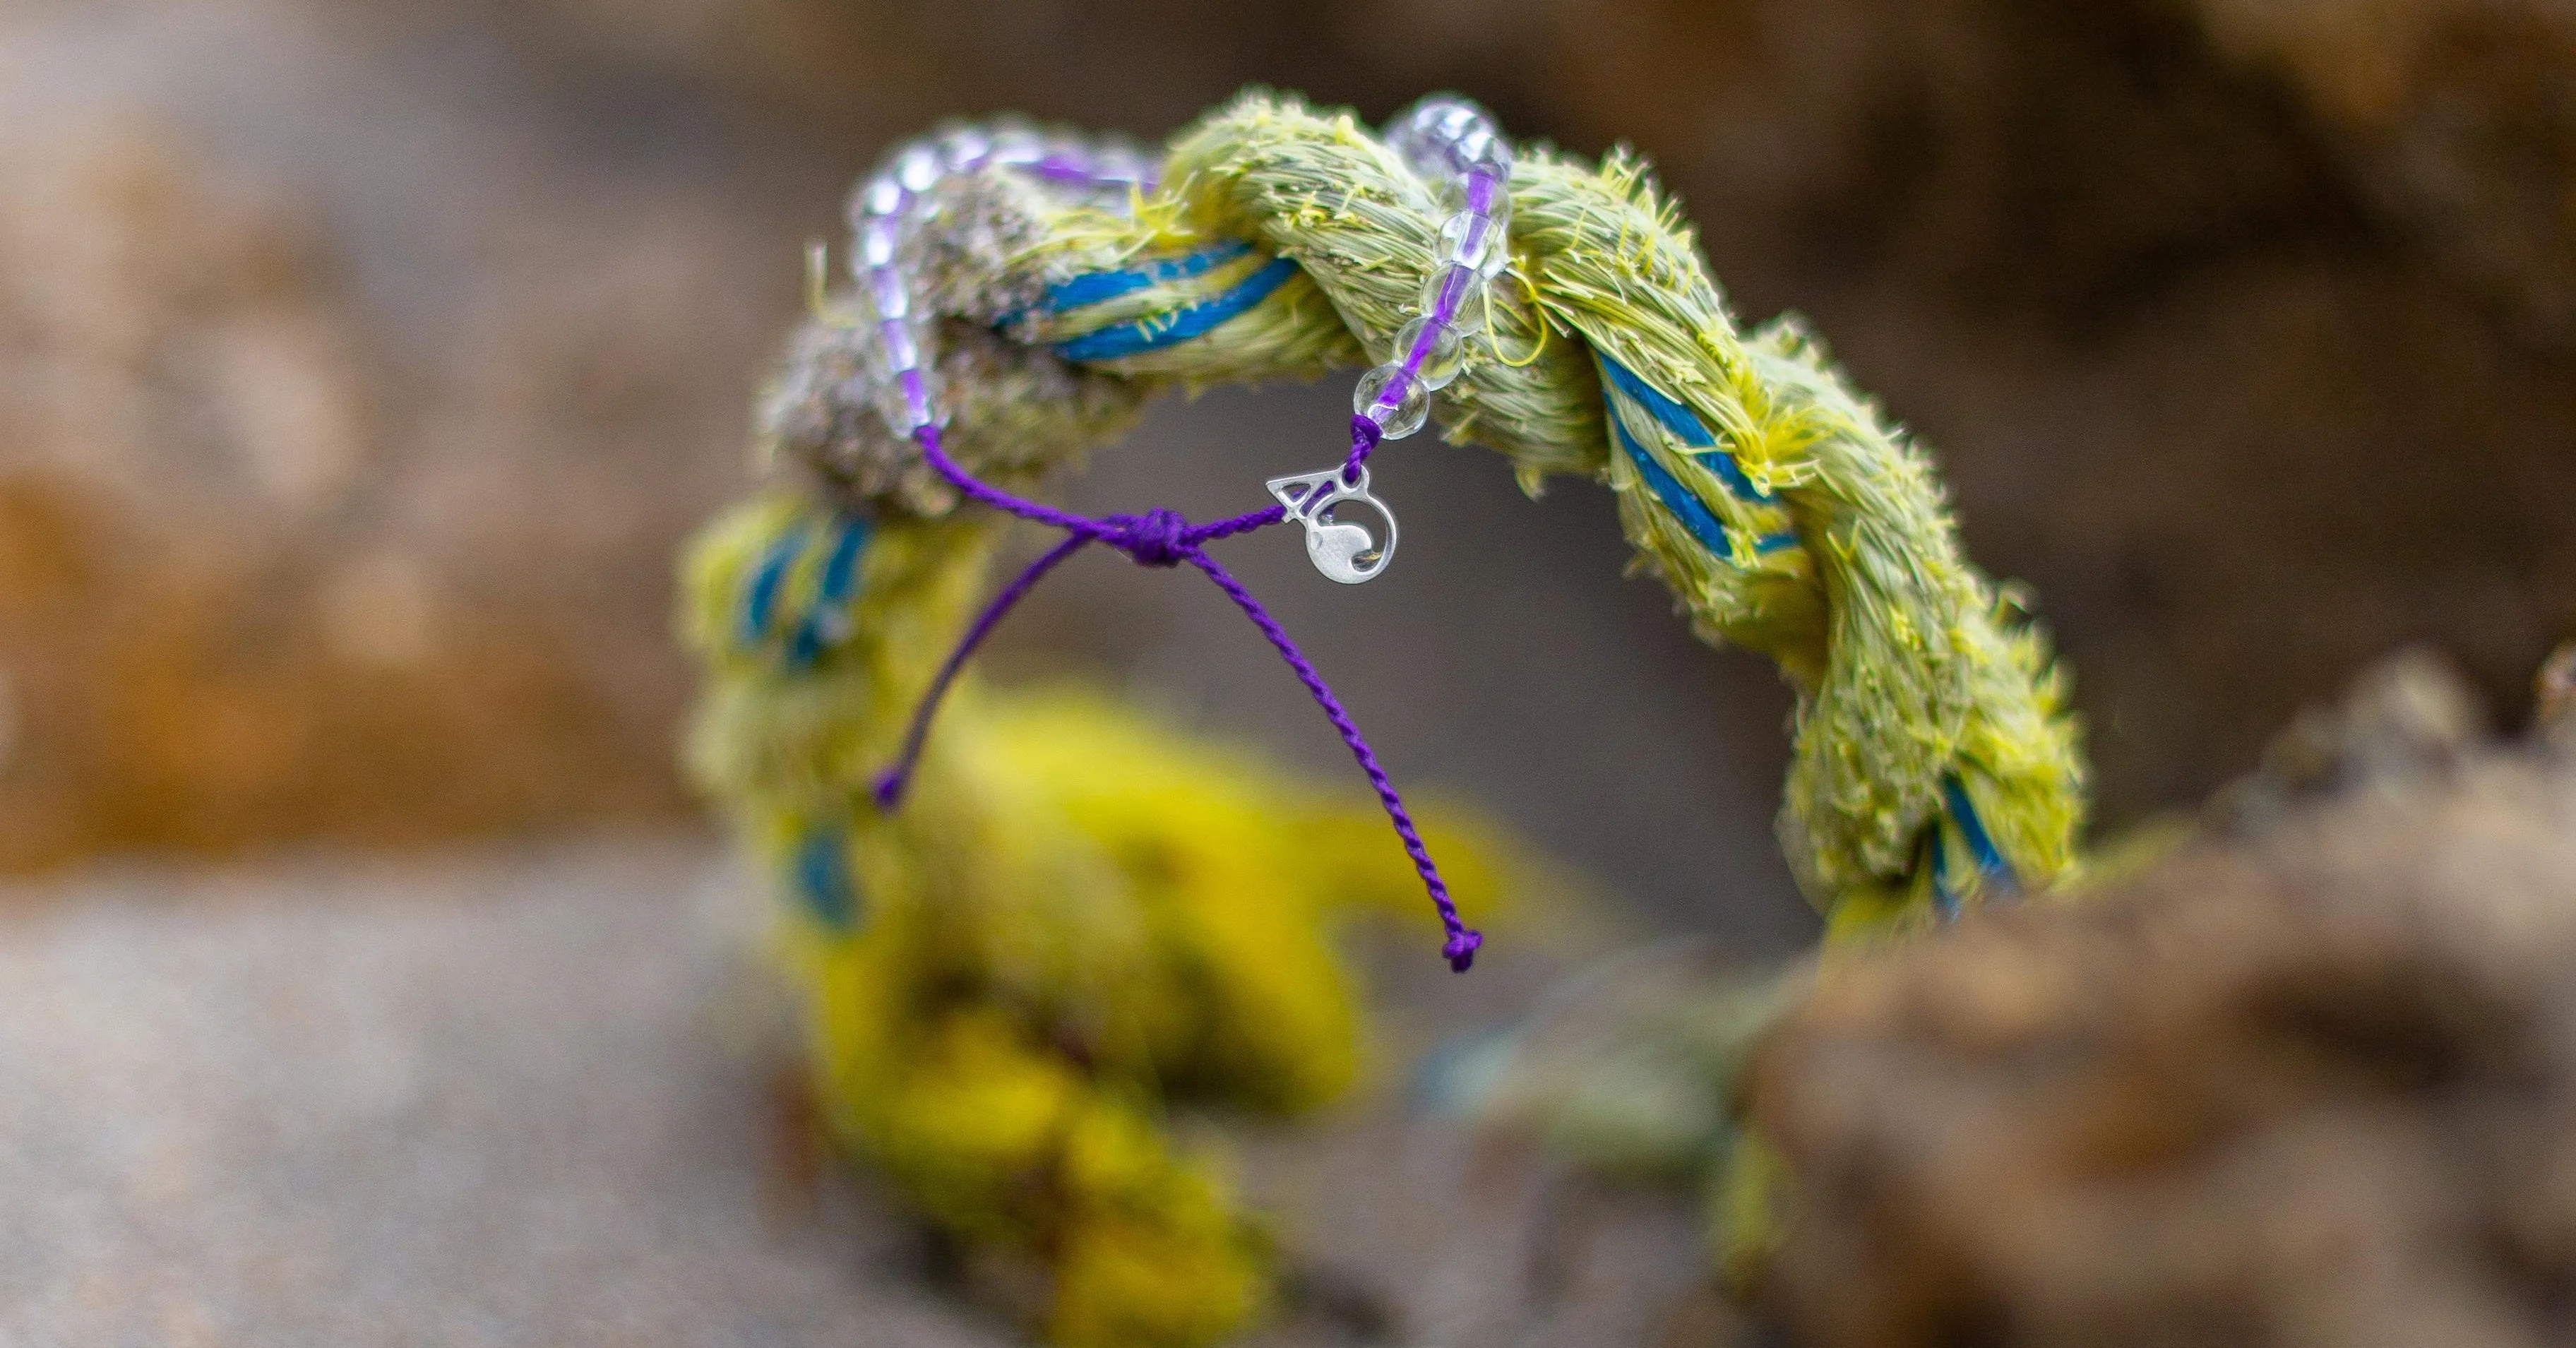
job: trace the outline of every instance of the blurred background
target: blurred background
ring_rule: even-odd
[[[2576,620],[2576,12],[2557,0],[1329,0],[1292,7],[1067,0],[0,0],[0,874],[0,922],[0,1085],[25,1143],[148,1108],[191,979],[249,998],[347,949],[321,982],[359,1000],[496,966],[507,924],[457,927],[443,972],[390,973],[426,912],[578,891],[559,934],[600,966],[642,959],[584,924],[686,911],[714,844],[674,766],[689,676],[669,637],[674,549],[691,526],[747,488],[747,400],[798,313],[803,242],[840,234],[840,195],[890,142],[945,117],[1010,109],[1154,139],[1253,81],[1381,117],[1435,87],[1482,99],[1514,133],[1589,153],[1632,142],[1677,191],[1740,315],[1804,311],[1854,373],[1935,450],[1981,565],[2030,584],[2077,677],[2105,832],[2201,799],[2296,708],[2401,642],[2438,644],[2514,719],[2532,668]],[[1405,565],[1361,592],[1322,585],[1274,538],[1229,553],[1334,680],[1403,783],[1491,810],[1599,884],[1643,930],[1710,932],[1753,954],[1792,950],[1814,932],[1771,843],[1789,700],[1762,661],[1697,646],[1652,583],[1630,579],[1606,494],[1572,483],[1531,505],[1485,455],[1424,439],[1387,458],[1380,489],[1405,512]],[[1009,676],[1077,672],[1339,782],[1349,769],[1299,690],[1215,592],[1092,556],[1016,617],[993,664]],[[1343,385],[1220,393],[1160,410],[1076,489],[1085,505],[1243,509],[1264,477],[1330,453],[1347,393]],[[530,1021],[636,1026],[552,1002],[568,972],[525,960]],[[21,1289],[63,1285],[29,1218],[0,1248]],[[58,1232],[87,1191],[23,1156],[0,1194],[54,1193]],[[113,1078],[131,1087],[40,1115],[27,1100]],[[96,1177],[126,1176],[148,1148],[98,1153]],[[143,947],[199,953],[148,966],[116,953]],[[247,903],[269,926],[201,925]]]
[[[1330,4],[1274,15],[1174,4],[897,6],[833,0],[443,5],[385,0],[10,1],[0,12],[0,361],[0,660],[7,700],[0,867],[23,872],[130,849],[203,854],[319,839],[391,845],[690,818],[670,747],[687,680],[667,634],[674,544],[745,482],[745,403],[796,310],[801,243],[838,232],[840,194],[888,142],[945,116],[1005,108],[1156,137],[1252,80],[1382,116],[1428,87],[1469,91],[1519,132],[1592,153],[1623,137],[1651,156],[1684,201],[1743,315],[1799,309],[1942,460],[1978,559],[2033,586],[2077,673],[2108,826],[2199,798],[2295,707],[2400,640],[2436,639],[2507,703],[2576,610],[2564,513],[2576,481],[2576,21],[2559,5],[2498,0],[2213,0],[2071,6],[1974,2]],[[1606,499],[1578,485],[1533,509],[1472,452],[1422,445],[1394,464],[1413,565],[1367,592],[1326,594],[1254,544],[1243,549],[1411,779],[1468,789],[1663,918],[1795,938],[1768,840],[1786,701],[1755,660],[1696,649],[1651,586],[1623,581]],[[1093,668],[1322,768],[1339,752],[1213,595],[1097,562],[1011,631],[1015,662]],[[1088,499],[1223,507],[1333,438],[1339,389],[1225,395],[1162,414],[1085,486]]]

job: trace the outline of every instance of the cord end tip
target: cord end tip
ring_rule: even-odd
[[[1451,936],[1444,946],[1443,951],[1453,971],[1462,974],[1468,972],[1472,966],[1475,954],[1484,941],[1481,933],[1471,929],[1462,929]]]
[[[880,814],[893,814],[899,807],[907,785],[906,776],[899,770],[888,770],[878,776],[871,789],[871,797]]]

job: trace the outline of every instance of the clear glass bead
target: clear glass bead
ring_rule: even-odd
[[[1509,143],[1488,124],[1480,124],[1468,132],[1454,144],[1451,151],[1453,160],[1462,173],[1488,172],[1499,178],[1508,178],[1514,163],[1514,155]]]
[[[888,176],[879,176],[869,183],[862,196],[864,214],[879,218],[891,218],[900,214],[905,204],[907,195],[901,184]]]
[[[1512,212],[1507,179],[1490,173],[1459,173],[1443,179],[1438,185],[1437,195],[1442,204],[1452,212],[1472,211],[1488,218],[1507,231]]]
[[[1390,150],[1394,151],[1406,164],[1419,172],[1423,157],[1420,142],[1409,121],[1400,120],[1388,125],[1381,134],[1381,138]]]
[[[1414,319],[1397,332],[1390,355],[1390,363],[1409,368],[1423,388],[1436,391],[1447,386],[1457,378],[1463,365],[1464,341],[1457,328],[1426,316]]]
[[[968,172],[980,167],[992,150],[992,139],[978,128],[968,126],[952,130],[941,138],[940,151],[943,168],[950,172]]]
[[[906,191],[916,194],[926,193],[938,180],[941,173],[940,157],[936,151],[927,145],[915,144],[905,149],[896,159],[892,170],[894,178]]]
[[[1046,146],[1043,162],[1060,174],[1067,176],[1088,177],[1095,157],[1092,145],[1086,138],[1059,132],[1045,137]]]
[[[908,434],[923,425],[945,424],[947,418],[943,405],[944,386],[934,370],[915,370],[908,379],[900,376],[876,381],[873,391],[873,401],[880,415],[897,434]]]
[[[1509,148],[1500,137],[1491,118],[1477,104],[1449,95],[1435,95],[1425,98],[1391,122],[1385,139],[1421,177],[1437,181],[1449,180],[1477,163],[1496,162],[1507,172]],[[1472,149],[1461,149],[1472,140]],[[1496,161],[1498,145],[1502,159]]]
[[[1101,151],[1092,165],[1090,175],[1093,181],[1104,187],[1122,190],[1132,187],[1143,189],[1149,186],[1153,175],[1151,164],[1142,153],[1123,145],[1114,145]]]
[[[870,270],[890,266],[894,263],[901,237],[901,223],[893,217],[878,216],[869,218],[859,231],[860,264]]]
[[[889,265],[870,269],[867,279],[867,291],[879,321],[909,318],[911,310],[908,279],[898,269]]]
[[[1443,263],[1471,267],[1487,278],[1499,273],[1509,262],[1509,252],[1504,239],[1504,231],[1489,218],[1470,211],[1460,211],[1444,222],[1440,235],[1441,259]]]
[[[900,376],[903,372],[923,368],[924,335],[909,317],[880,319],[878,326],[880,337],[879,349],[889,376]]]
[[[1383,139],[1418,176],[1434,177],[1445,170],[1445,162],[1430,134],[1427,122],[1428,105],[1418,105],[1391,121]]]
[[[993,133],[990,157],[993,163],[1009,166],[1025,166],[1038,162],[1046,153],[1045,141],[1033,130],[1017,121],[997,125]]]
[[[1486,276],[1474,267],[1451,264],[1436,268],[1424,284],[1419,299],[1419,313],[1441,319],[1449,326],[1462,332],[1473,332],[1485,319],[1483,297],[1487,284]]]
[[[1400,365],[1388,364],[1373,369],[1361,377],[1354,393],[1353,404],[1355,412],[1378,423],[1386,439],[1400,439],[1419,431],[1427,419],[1430,391],[1419,378],[1407,374]]]
[[[898,380],[897,387],[904,401],[903,423],[906,430],[945,422],[939,408],[940,401],[938,380],[932,370],[909,371]]]

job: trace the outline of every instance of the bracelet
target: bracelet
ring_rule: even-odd
[[[758,405],[758,443],[805,480],[727,515],[691,553],[685,629],[709,674],[689,746],[694,767],[785,881],[822,1094],[844,1129],[923,1210],[962,1234],[1050,1250],[1058,1342],[1205,1341],[1253,1312],[1263,1259],[1216,1177],[1152,1127],[1165,1082],[1198,1081],[1222,1097],[1303,1108],[1348,1079],[1351,995],[1318,925],[1329,897],[1283,864],[1216,873],[1221,854],[1297,856],[1293,827],[1263,833],[1256,809],[1194,810],[1259,774],[1243,764],[1172,769],[1199,785],[1070,830],[1054,805],[1139,762],[1181,764],[1188,752],[1099,709],[1048,723],[1068,749],[1031,755],[1015,703],[980,699],[961,671],[1006,612],[1070,555],[1098,543],[1149,567],[1191,566],[1221,588],[1287,661],[1360,763],[1444,925],[1443,954],[1463,972],[1478,950],[1418,827],[1323,677],[1210,546],[1293,523],[1319,572],[1346,584],[1381,575],[1396,553],[1394,510],[1370,489],[1370,456],[1427,426],[1503,456],[1527,493],[1562,475],[1607,485],[1640,569],[1664,582],[1699,636],[1771,657],[1798,695],[1780,841],[1833,940],[1916,927],[2069,875],[2085,780],[2062,677],[2023,600],[1967,564],[1929,460],[1849,381],[1795,318],[1738,328],[1676,207],[1624,149],[1595,164],[1507,140],[1474,104],[1438,96],[1376,132],[1288,97],[1249,93],[1182,131],[1156,160],[1125,144],[1004,122],[950,128],[896,152],[852,200],[854,294],[833,294],[813,266],[814,311]],[[1202,524],[1158,508],[1089,518],[1044,503],[1047,478],[1130,427],[1148,399],[1170,388],[1312,376],[1365,365],[1339,465],[1267,478],[1260,509]],[[1146,1287],[1086,1271],[1094,1241],[1154,1241],[1152,1258],[1200,1270]],[[1012,519],[1062,536],[978,608],[994,537]],[[1075,1178],[1091,1127],[1133,1142],[1129,1179],[1096,1191]],[[1004,1098],[1052,1122],[962,1130]],[[1492,850],[1443,842],[1454,869]],[[1210,859],[1176,872],[1153,848]],[[1071,1190],[1028,1197],[1033,1174]]]

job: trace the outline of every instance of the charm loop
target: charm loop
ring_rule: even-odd
[[[1369,478],[1365,465],[1270,479],[1265,486],[1286,510],[1286,519],[1303,527],[1308,555],[1320,574],[1342,584],[1362,584],[1381,574],[1390,562],[1398,540],[1397,522],[1388,506],[1369,492]],[[1356,503],[1375,511],[1383,525],[1380,534],[1340,517],[1339,507]]]

